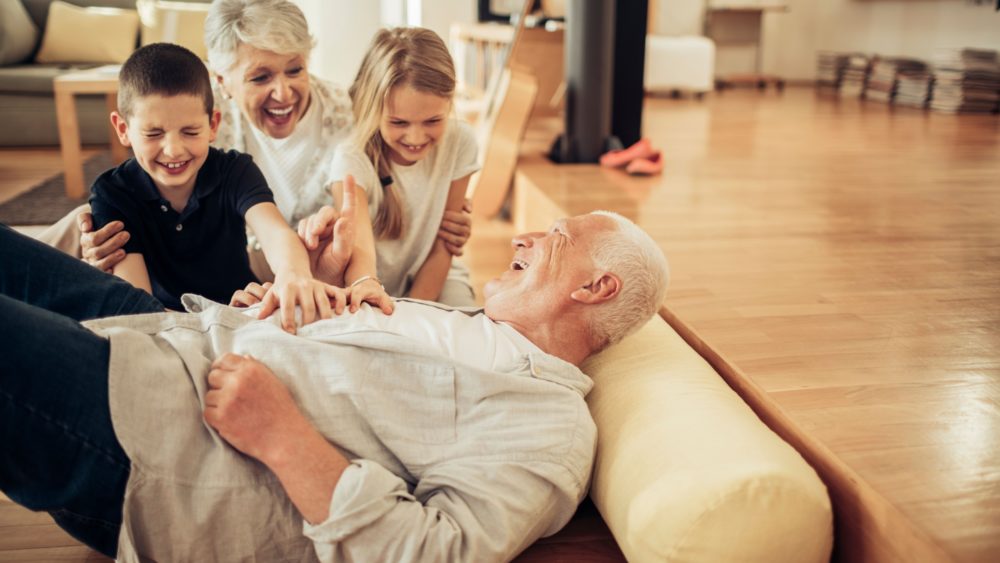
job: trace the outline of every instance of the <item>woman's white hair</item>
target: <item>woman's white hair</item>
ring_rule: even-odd
[[[669,280],[669,267],[665,255],[649,235],[627,218],[611,211],[595,211],[591,213],[606,216],[616,221],[617,229],[609,230],[597,236],[590,255],[595,268],[613,274],[618,277],[622,284],[619,296],[596,307],[590,322],[593,343],[598,351],[619,341],[638,329],[657,312],[665,297]]]
[[[290,0],[216,0],[211,3],[205,24],[205,42],[207,50],[209,67],[217,74],[223,74],[231,69],[237,62],[239,45],[246,44],[258,49],[283,54],[300,54],[307,59],[315,43],[313,37],[309,34],[308,25],[301,9]]]

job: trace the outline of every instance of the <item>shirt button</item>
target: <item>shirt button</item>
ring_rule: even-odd
[[[183,227],[183,225],[179,223],[180,224],[177,224],[175,228],[178,232],[182,231]]]
[[[161,205],[160,209],[161,209],[162,212],[166,212],[168,211],[168,207],[165,205]]]

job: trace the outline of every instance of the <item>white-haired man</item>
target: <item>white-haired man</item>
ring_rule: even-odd
[[[238,560],[489,561],[510,559],[540,537],[557,532],[569,519],[587,491],[597,434],[583,398],[593,384],[576,366],[590,355],[627,335],[652,315],[664,297],[668,273],[665,258],[647,235],[623,218],[606,212],[560,220],[548,231],[515,237],[511,268],[487,285],[485,313],[448,310],[424,303],[400,301],[391,317],[368,308],[311,324],[291,336],[274,323],[190,296],[185,299],[191,313],[161,313],[114,317],[83,325],[36,305],[64,312],[66,300],[84,297],[60,287],[30,288],[53,274],[76,275],[94,301],[114,304],[116,314],[159,310],[108,276],[9,230],[0,228],[1,367],[0,486],[12,499],[33,509],[49,511],[59,524],[86,543],[122,560]],[[95,318],[109,311],[95,309],[77,317]]]

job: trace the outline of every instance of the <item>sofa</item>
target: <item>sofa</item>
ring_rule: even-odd
[[[0,5],[0,119],[4,125],[0,130],[0,146],[58,146],[59,140],[53,93],[53,79],[66,72],[122,62],[137,45],[165,39],[161,28],[165,20],[160,16],[162,7],[178,4],[153,0],[138,0],[145,16],[140,17],[136,0],[66,0],[52,13],[52,4],[61,0],[4,0]],[[106,143],[108,139],[108,112],[102,95],[77,96],[77,109],[82,143]],[[98,24],[88,27],[86,22],[71,11],[83,8],[113,8],[127,11],[115,13],[105,11],[95,15],[109,18],[103,21],[115,21],[113,33],[101,32]],[[89,40],[88,33],[98,33],[102,39],[123,34],[130,38],[126,48],[102,52],[100,41]],[[62,16],[57,21],[64,33],[46,35],[50,15]],[[211,0],[186,0],[203,6]],[[201,29],[188,30],[200,39]],[[55,39],[62,40],[62,45],[54,46]]]

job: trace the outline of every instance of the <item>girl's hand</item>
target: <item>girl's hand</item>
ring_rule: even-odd
[[[466,199],[461,211],[445,211],[443,217],[438,234],[438,238],[441,239],[449,253],[455,256],[462,256],[464,247],[471,235],[471,201]]]
[[[352,176],[348,175],[344,181],[342,206],[339,211],[331,206],[323,206],[315,213],[299,222],[297,232],[308,253],[313,274],[317,278],[336,285],[342,285],[345,271],[350,262],[355,241],[356,186]]]
[[[350,313],[356,312],[362,303],[367,302],[371,305],[379,308],[384,314],[389,315],[393,313],[394,309],[394,303],[392,299],[386,292],[381,283],[375,278],[366,276],[358,280],[349,288],[350,294]]]
[[[301,309],[303,326],[320,319],[329,319],[335,311],[339,316],[347,301],[347,292],[341,289],[306,276],[291,272],[277,274],[274,284],[265,294],[258,318],[264,319],[280,308],[281,327],[292,335],[296,333],[295,310],[297,304]]]

